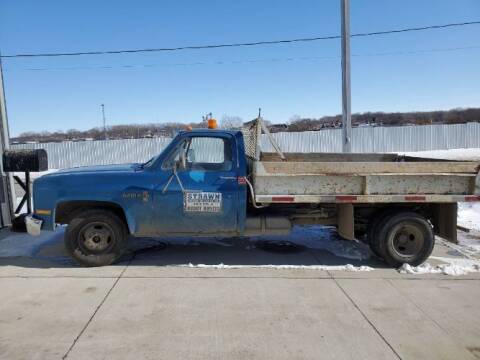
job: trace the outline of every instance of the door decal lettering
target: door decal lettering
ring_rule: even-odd
[[[221,212],[222,206],[222,193],[218,192],[190,192],[186,191],[184,194],[184,212],[197,212],[216,213]]]

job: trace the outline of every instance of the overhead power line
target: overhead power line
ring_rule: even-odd
[[[73,52],[53,53],[42,53],[1,55],[0,58],[22,58],[45,57],[75,56],[88,55],[126,54],[131,53],[164,52],[170,52],[188,50],[197,50],[236,47],[245,47],[266,45],[295,43],[308,42],[326,40],[340,39],[341,35],[333,35],[331,36],[323,36],[307,38],[288,39],[282,40],[262,41],[239,43],[211,44],[212,45],[198,45],[174,47],[135,49],[114,50],[96,51]],[[480,24],[480,21],[472,21],[470,22],[453,23],[418,27],[408,28],[362,33],[351,34],[351,37],[364,37],[402,33],[429,30],[476,25]]]
[[[84,70],[107,69],[136,69],[141,68],[189,66],[214,65],[227,65],[246,64],[274,62],[312,61],[337,59],[341,57],[336,55],[334,56],[320,56],[298,57],[282,57],[258,59],[232,60],[225,60],[201,62],[177,63],[162,63],[140,64],[99,65],[76,66],[60,67],[43,67],[15,68],[4,70],[6,72],[18,70],[19,71],[69,71]],[[464,47],[442,48],[437,48],[417,50],[408,50],[381,52],[358,54],[352,54],[352,57],[368,57],[391,56],[416,55],[421,55],[431,53],[470,50],[479,50],[480,46],[466,46]]]

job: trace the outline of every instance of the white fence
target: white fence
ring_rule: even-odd
[[[480,148],[480,123],[467,123],[468,124],[389,127],[365,127],[353,128],[352,141],[354,152],[393,152],[416,151],[459,148]],[[170,138],[156,138],[152,139],[134,139],[74,142],[11,145],[13,149],[30,149],[43,148],[47,150],[50,168],[65,168],[77,166],[137,162],[143,162],[162,151],[169,142]],[[341,152],[341,129],[330,129],[328,130],[291,133],[277,133],[273,135],[284,152]],[[264,134],[261,145],[263,151],[274,151]]]
[[[352,146],[354,152],[400,152],[463,148],[480,148],[480,123],[468,123],[466,124],[387,127],[360,127],[352,129]],[[342,146],[341,129],[330,129],[332,130],[313,131],[293,133],[277,133],[273,135],[279,144],[281,149],[286,152],[342,152]],[[265,136],[262,140],[262,149],[266,151],[274,151]]]
[[[98,165],[143,162],[162,151],[170,141],[170,138],[155,138],[151,139],[131,139],[96,141],[68,142],[56,143],[24,144],[12,145],[11,149],[37,149],[42,148],[47,151],[48,157],[49,168],[58,169],[90,165]]]

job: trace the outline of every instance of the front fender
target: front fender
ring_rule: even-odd
[[[136,219],[126,207],[122,203],[106,198],[101,199],[97,197],[89,199],[81,198],[69,198],[60,198],[57,202],[52,215],[52,219],[55,219],[53,226],[57,223],[67,223],[74,217],[75,213],[84,209],[99,208],[111,210],[121,217],[126,223],[130,234],[135,233],[136,225]],[[38,218],[37,213],[36,216]]]

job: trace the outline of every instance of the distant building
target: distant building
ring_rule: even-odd
[[[269,131],[272,133],[280,132],[284,132],[288,130],[288,125],[286,124],[273,124],[269,126],[268,127]]]

